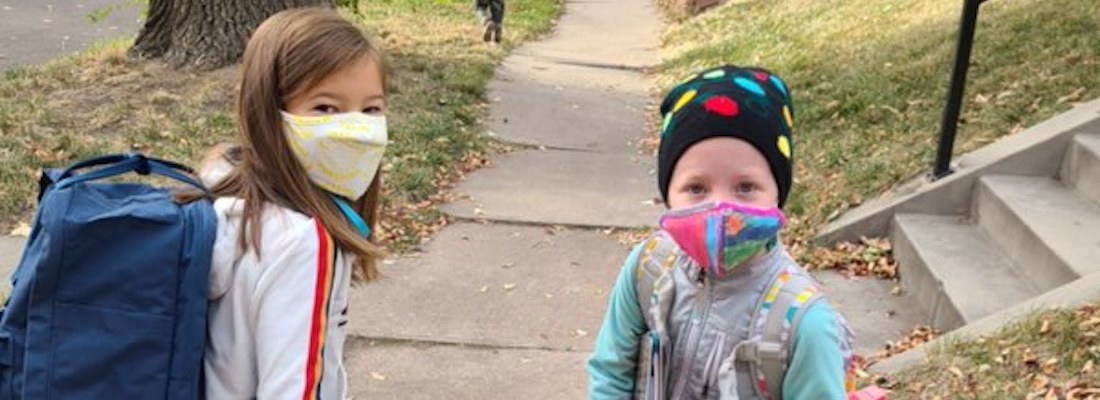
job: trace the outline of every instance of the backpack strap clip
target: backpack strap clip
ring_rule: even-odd
[[[150,175],[152,168],[148,158],[144,154],[138,153],[132,153],[128,156],[133,160],[134,164],[133,171],[140,175]]]
[[[740,362],[754,363],[763,362],[763,360],[785,362],[788,356],[788,350],[783,343],[775,342],[767,342],[759,340],[749,340],[744,342],[736,348],[736,360]]]

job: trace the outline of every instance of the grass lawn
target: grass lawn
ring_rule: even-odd
[[[124,57],[131,40],[104,43],[78,54],[42,66],[7,71],[0,80],[0,234],[30,219],[39,170],[95,155],[136,150],[194,165],[213,144],[231,140],[235,127],[233,106],[237,67],[204,72],[171,70],[155,62],[138,61]],[[349,18],[359,18],[364,28],[384,45],[390,59],[392,90],[388,99],[392,143],[383,166],[387,192],[381,238],[394,251],[408,250],[447,221],[434,206],[441,198],[440,192],[466,171],[481,165],[492,146],[479,135],[486,87],[495,66],[510,49],[549,30],[560,9],[559,0],[510,0],[503,47],[492,47],[481,42],[481,29],[473,14],[471,0],[374,0],[360,2],[357,12],[343,9]]]
[[[1096,371],[1100,360],[1100,303],[1072,310],[1050,311],[1033,315],[993,335],[970,341],[948,344],[933,352],[928,362],[887,380],[886,385],[894,391],[888,398],[901,400],[916,399],[1100,399],[1100,374]]]

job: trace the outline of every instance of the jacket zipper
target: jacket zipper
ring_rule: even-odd
[[[714,385],[713,384],[716,379],[717,374],[714,370],[721,361],[725,342],[726,335],[722,332],[718,332],[715,337],[715,344],[708,356],[703,370],[704,382],[701,398],[706,399],[709,392]]]

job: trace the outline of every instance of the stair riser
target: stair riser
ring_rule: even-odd
[[[895,223],[892,232],[893,254],[899,265],[899,276],[902,289],[908,297],[912,298],[924,312],[924,322],[942,332],[948,331],[963,326],[965,322],[960,311],[951,300],[943,289],[942,283],[929,268],[927,264],[917,251],[910,237]]]
[[[1081,141],[1075,140],[1070,146],[1065,157],[1062,170],[1062,179],[1068,185],[1074,188],[1086,198],[1100,204],[1100,155],[1090,149],[1085,147]]]
[[[1041,290],[1050,290],[1075,280],[1079,277],[1066,263],[1045,245],[1043,240],[985,184],[979,181],[972,211],[972,216],[993,241],[1020,267],[1019,273]]]

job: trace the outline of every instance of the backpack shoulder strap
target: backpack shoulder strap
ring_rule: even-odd
[[[782,398],[783,380],[791,352],[793,328],[798,326],[805,312],[815,303],[823,298],[812,279],[797,267],[792,265],[778,273],[758,304],[753,323],[753,339],[739,350],[743,353],[738,355],[738,359],[750,362],[757,384],[757,392],[761,398],[777,400]]]
[[[671,356],[671,339],[667,324],[668,317],[675,294],[675,286],[671,272],[683,254],[674,242],[662,232],[657,232],[649,237],[644,243],[634,268],[635,287],[638,304],[649,328],[649,338],[643,339],[639,351],[638,378],[645,377],[646,386],[643,391],[646,399],[663,399],[667,391],[664,386],[667,381],[668,363]]]
[[[639,305],[643,313],[647,314],[647,322],[653,323],[649,319],[649,306],[653,303],[655,291],[659,279],[672,269],[681,252],[673,241],[660,231],[650,236],[643,244],[634,269],[634,280],[636,293]]]

